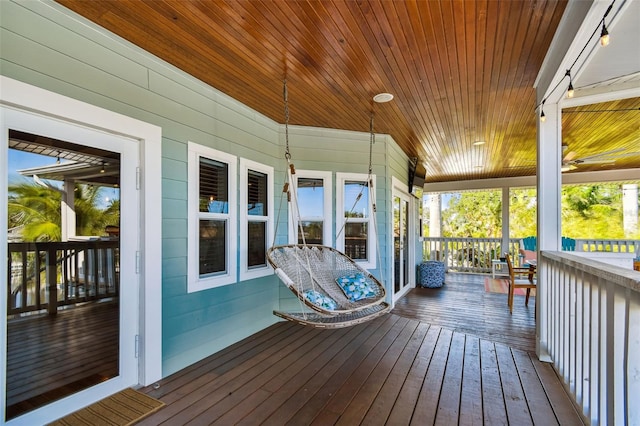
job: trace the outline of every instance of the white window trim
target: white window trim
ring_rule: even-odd
[[[237,157],[193,142],[188,141],[188,284],[187,289],[189,293],[236,283],[237,277]],[[220,219],[224,218],[227,222],[226,237],[227,261],[225,274],[201,278],[199,272],[199,220],[204,217],[208,217]],[[199,211],[198,203],[199,197],[199,161],[201,157],[223,162],[228,165],[229,178],[228,203],[228,213],[224,214],[218,213],[204,213]]]
[[[328,171],[302,170],[296,170],[294,177],[296,190],[298,187],[298,178],[305,178],[322,179],[324,195],[323,204],[323,217],[316,218],[323,221],[323,245],[329,246],[333,246],[332,197],[333,193],[332,188],[332,172]],[[289,244],[298,244],[298,218],[291,209],[290,213]]]
[[[346,221],[344,214],[345,209],[344,202],[344,185],[346,181],[367,181],[369,175],[358,173],[336,173],[336,234],[340,231],[340,235],[336,235],[336,250],[344,252],[345,246],[345,233],[343,227]],[[367,246],[368,260],[360,260],[354,259],[361,267],[371,270],[376,269],[376,258],[377,260],[376,245],[377,231],[375,228],[374,214],[372,206],[376,202],[375,198],[376,190],[376,176],[372,175],[373,190],[370,192],[369,201],[369,216],[367,221],[368,225],[367,229],[369,233],[368,237]]]
[[[273,270],[269,264],[263,267],[248,268],[248,221],[261,221],[266,223],[266,248],[270,247],[273,242],[274,226],[274,168],[266,165],[243,158],[240,158],[240,263],[240,281],[262,277],[273,273]],[[263,173],[267,176],[267,216],[258,216],[248,215],[248,193],[247,189],[248,181],[248,171],[251,170]]]

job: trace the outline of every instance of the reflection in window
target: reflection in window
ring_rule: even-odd
[[[336,218],[337,236],[336,247],[364,267],[368,269],[374,269],[376,264],[375,230],[373,224],[373,216],[371,212],[371,206],[375,200],[369,198],[376,194],[369,186],[369,182],[366,174],[342,173],[336,173],[337,187],[336,212],[341,212]],[[371,185],[375,188],[375,176],[371,176]]]
[[[267,266],[266,256],[267,240],[266,228],[267,210],[267,174],[249,169],[247,176],[247,199],[248,203],[247,207],[248,221],[248,258],[247,262],[248,268],[263,267]]]
[[[200,157],[200,164],[199,189],[199,211],[213,213],[228,213],[228,165],[224,163],[206,158]]]
[[[266,243],[266,222],[248,222],[248,239],[247,243],[248,249],[248,268],[265,267],[267,266],[266,255],[267,244]]]
[[[324,178],[308,177],[298,177],[297,182],[298,206],[299,208],[300,220],[296,229],[297,240],[298,244],[329,244],[329,242],[325,243],[324,232],[325,234],[325,195]]]
[[[344,187],[344,201],[345,217],[358,218],[367,218],[369,206],[367,182],[365,181],[346,181]]]
[[[367,224],[366,222],[364,223],[347,223],[345,227],[345,254],[346,254],[353,259],[368,259],[367,252],[368,241]]]
[[[204,275],[222,273],[226,272],[226,260],[225,245],[226,237],[225,221],[217,220],[200,220],[200,224],[199,263],[199,267],[200,275]]]

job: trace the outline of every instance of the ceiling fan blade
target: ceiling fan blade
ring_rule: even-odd
[[[594,158],[592,159],[586,159],[576,160],[575,163],[578,164],[611,164],[615,163],[616,159],[600,159]]]
[[[578,167],[572,164],[567,164],[562,166],[561,171],[562,172],[572,171],[578,168]]]
[[[594,155],[586,156],[579,159],[581,160],[589,160],[604,157],[609,157],[614,155],[625,150],[625,148],[620,148],[616,149],[597,154],[592,154]]]

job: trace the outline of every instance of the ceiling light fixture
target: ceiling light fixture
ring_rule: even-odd
[[[57,159],[56,160],[56,164],[60,164],[61,160],[60,159],[60,151],[58,151]]]
[[[485,144],[485,141],[477,141],[472,144],[475,146],[480,146]]]
[[[606,27],[604,18],[603,17],[602,23],[602,27],[600,39],[600,44],[604,47],[608,46],[609,42],[610,42],[609,33]]]
[[[574,96],[574,88],[572,84],[571,71],[569,70],[567,70],[565,75],[569,77],[569,84],[567,92],[567,97],[569,98],[573,98]]]
[[[546,120],[546,116],[543,109],[545,101],[544,98],[541,105],[540,122],[544,123]]]
[[[390,101],[395,97],[391,94],[389,93],[379,93],[373,97],[374,102],[379,103],[385,103]]]
[[[100,173],[105,173],[105,163],[102,163],[102,167],[100,171]]]

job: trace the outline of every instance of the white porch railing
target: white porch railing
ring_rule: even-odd
[[[423,240],[423,260],[438,260],[444,262],[447,271],[486,273],[491,272],[492,260],[500,258],[507,250],[518,265],[519,239],[510,239],[508,250],[502,249],[502,239],[498,238],[457,238],[425,237]]]
[[[544,252],[540,254],[538,278],[541,285],[539,297],[539,333],[546,342],[546,349],[558,374],[590,423],[596,425],[640,425],[640,316],[640,274],[630,269],[624,269],[566,252]]]
[[[516,266],[520,266],[519,252],[521,239],[513,238],[509,240],[509,246],[506,251],[502,247],[502,240],[498,238],[460,238],[427,237],[423,239],[423,260],[438,260],[444,262],[447,271],[485,273],[491,272],[492,266],[491,260],[500,258],[505,251],[509,253]],[[640,248],[640,240],[615,240],[593,239],[576,239],[576,252],[583,252],[636,253]]]
[[[593,239],[576,239],[576,251],[581,252],[602,252],[625,253],[636,253],[640,248],[640,240],[615,240]]]

